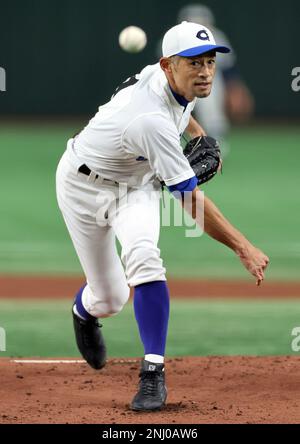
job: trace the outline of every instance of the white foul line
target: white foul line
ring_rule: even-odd
[[[10,361],[16,363],[35,364],[65,364],[82,363],[86,363],[86,361],[82,360],[12,360]]]
[[[29,364],[74,364],[72,363],[79,364],[87,364],[85,360],[53,360],[49,359],[45,360],[27,359],[21,359],[15,360],[11,359],[10,362],[14,363]],[[112,359],[106,362],[108,362],[115,364],[121,364],[125,363],[128,364],[135,363],[139,363],[141,359]]]

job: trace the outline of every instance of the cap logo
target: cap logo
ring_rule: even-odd
[[[205,30],[201,30],[197,33],[196,37],[202,40],[209,40],[209,36],[207,32]]]

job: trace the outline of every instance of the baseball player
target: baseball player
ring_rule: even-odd
[[[84,359],[95,369],[102,369],[106,360],[106,348],[98,319],[114,315],[121,311],[129,296],[129,286],[134,288],[134,311],[145,353],[141,366],[139,388],[131,404],[132,409],[138,411],[150,411],[159,409],[165,404],[167,393],[165,383],[164,360],[169,314],[169,295],[164,266],[157,246],[160,229],[160,218],[159,207],[162,181],[170,192],[175,192],[182,205],[201,224],[198,208],[204,197],[197,186],[199,180],[180,146],[180,136],[184,130],[189,132],[191,137],[204,139],[204,131],[191,116],[196,99],[209,95],[215,70],[215,56],[217,51],[227,53],[229,48],[216,45],[212,33],[200,24],[184,22],[170,29],[165,35],[163,41],[163,56],[157,64],[145,67],[139,74],[126,80],[116,91],[111,100],[102,106],[84,129],[75,137],[70,139],[57,168],[57,195],[58,203],[86,277],[86,283],[76,295],[72,311],[77,345]],[[263,280],[268,257],[253,245],[237,230],[224,217],[211,200],[205,197],[204,202],[204,230],[212,237],[228,246],[238,255],[247,270],[255,276],[258,286]],[[121,260],[118,255],[115,244],[116,236],[121,244]],[[190,205],[185,205],[187,192],[192,197]]]

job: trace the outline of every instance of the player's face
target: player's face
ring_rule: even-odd
[[[185,97],[187,100],[191,101],[196,97],[200,98],[206,97],[210,94],[216,67],[216,59],[215,52],[211,52],[200,56],[192,57],[175,57],[171,64],[172,76],[178,93]]]

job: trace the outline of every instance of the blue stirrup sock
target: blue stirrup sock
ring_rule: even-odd
[[[82,300],[82,295],[83,291],[87,284],[84,285],[84,286],[80,288],[80,289],[76,295],[75,298],[73,311],[80,317],[85,320],[90,320],[95,318],[87,312],[83,305]]]
[[[155,281],[138,285],[134,289],[134,310],[136,319],[139,329],[140,336],[144,346],[145,356],[150,354],[164,356],[165,352],[169,315],[169,293],[166,281]]]

